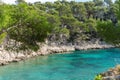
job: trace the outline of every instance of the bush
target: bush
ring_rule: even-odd
[[[97,75],[95,78],[95,80],[102,80],[102,76],[101,75]]]

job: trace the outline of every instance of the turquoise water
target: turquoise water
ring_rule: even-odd
[[[51,55],[43,56],[36,57],[28,60],[17,63],[13,63],[6,66],[0,67],[0,80],[93,80],[94,76],[99,73],[108,70],[108,68],[115,66],[118,63],[120,63],[120,49],[119,49],[115,48],[117,49],[113,49],[97,50],[79,51],[77,51],[65,54],[55,54]],[[115,60],[116,58],[117,62]]]

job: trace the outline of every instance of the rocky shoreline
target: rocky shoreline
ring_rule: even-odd
[[[102,79],[100,80],[120,80],[120,65],[115,66],[117,67],[112,68],[105,72],[100,74]]]
[[[42,44],[40,49],[36,52],[32,51],[22,51],[17,53],[13,51],[7,51],[3,48],[0,48],[0,65],[4,65],[8,64],[12,62],[16,62],[30,58],[35,56],[44,55],[56,53],[61,53],[73,51],[78,50],[83,50],[94,49],[98,49],[109,48],[114,47],[114,46],[106,44],[100,43],[86,43],[88,42],[84,43],[81,45],[70,45],[72,46],[64,45],[52,45]]]

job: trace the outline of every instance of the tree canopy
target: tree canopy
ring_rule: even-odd
[[[120,46],[120,1],[116,1],[117,2],[113,5],[115,6],[111,6],[115,8],[111,8],[114,10],[114,15],[116,15],[116,19],[115,17],[111,20],[113,21],[108,20],[110,21],[98,22],[97,28],[99,29],[97,29],[99,34],[100,34],[100,37],[101,35],[104,40],[117,46]],[[118,22],[117,20],[118,18]]]
[[[0,12],[0,42],[2,43],[6,40],[8,43],[10,39],[16,42],[21,44],[18,47],[18,49],[30,49],[35,50],[39,49],[38,43],[43,42],[47,39],[50,41],[57,42],[61,44],[65,42],[69,43],[73,43],[78,42],[84,40],[90,40],[93,38],[102,37],[105,41],[117,43],[120,42],[119,39],[120,37],[117,37],[111,38],[111,36],[116,35],[118,35],[120,31],[119,30],[120,23],[118,19],[120,19],[120,10],[119,5],[120,7],[120,3],[118,0],[114,3],[110,0],[95,0],[87,2],[79,2],[62,0],[61,2],[60,0],[53,2],[55,3],[50,2],[40,3],[42,2],[28,3],[24,1],[26,0],[16,0],[16,4],[7,4],[0,2]]]

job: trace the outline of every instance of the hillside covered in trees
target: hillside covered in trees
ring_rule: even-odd
[[[59,44],[63,44],[70,43],[73,45],[79,44],[82,41],[89,41],[99,39],[102,41],[106,41],[110,42],[119,43],[119,35],[111,40],[111,36],[118,34],[120,34],[115,30],[117,32],[113,32],[116,28],[119,32],[119,29],[115,27],[119,26],[119,22],[116,14],[119,8],[119,1],[117,0],[113,3],[112,0],[95,0],[87,2],[80,2],[61,0],[55,1],[54,3],[50,2],[40,3],[42,2],[28,3],[24,1],[26,0],[17,0],[15,4],[6,4],[1,1],[0,4],[0,42],[3,43],[7,44],[11,40],[15,41],[14,45],[19,42],[20,43],[18,47],[18,48],[22,50],[25,49],[31,49],[36,50],[39,48],[38,43],[41,42],[45,42],[45,40],[48,40],[48,42],[53,42]],[[104,26],[108,26],[109,27],[104,27]],[[107,34],[107,37],[104,35]]]

